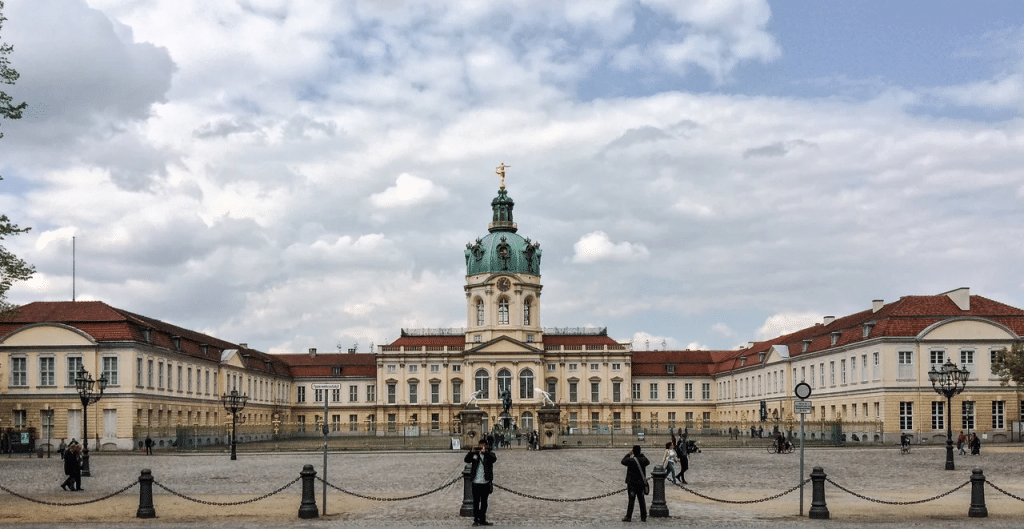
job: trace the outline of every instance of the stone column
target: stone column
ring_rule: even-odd
[[[541,426],[538,428],[540,449],[559,449],[561,444],[559,428],[560,410],[557,406],[539,408],[537,412],[538,421]]]
[[[665,494],[665,479],[668,473],[666,468],[660,465],[656,465],[653,469],[652,474],[652,498],[649,511],[649,515],[654,518],[665,518],[669,517],[669,510],[666,503]]]
[[[982,469],[976,468],[972,470],[972,475],[970,479],[972,487],[971,504],[969,510],[969,517],[973,518],[978,517],[987,517],[988,513],[985,501],[984,489],[986,480]]]

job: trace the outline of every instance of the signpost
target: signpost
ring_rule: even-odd
[[[805,382],[801,382],[795,386],[794,391],[799,400],[794,401],[794,412],[800,415],[800,477],[799,482],[800,490],[799,515],[803,517],[804,495],[804,450],[805,428],[805,415],[812,412],[812,401],[806,400],[811,394],[811,387]]]
[[[329,427],[328,422],[328,390],[341,390],[341,383],[314,383],[312,386],[313,390],[323,390],[324,412],[322,427],[323,439],[323,473],[322,512],[323,516],[327,514],[326,502],[327,494],[327,454]]]

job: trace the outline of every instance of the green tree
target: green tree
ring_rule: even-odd
[[[0,245],[0,312],[7,312],[15,307],[6,301],[7,292],[15,282],[29,279],[34,272],[34,268]],[[0,83],[13,85],[19,76],[18,72],[10,67],[10,63],[7,57],[13,50],[13,46],[0,41]],[[12,97],[0,90],[0,118],[13,119],[21,119],[23,110],[28,107],[25,102],[15,105]],[[0,215],[0,242],[8,237],[27,232],[31,228],[21,228],[15,224],[5,215]],[[4,20],[8,20],[3,15],[4,2],[0,0],[0,31]],[[0,133],[0,139],[4,134]]]
[[[991,368],[992,373],[1000,378],[1001,385],[1007,386],[1012,382],[1020,388],[1024,388],[1024,342],[1016,342],[1008,349],[997,351],[993,362]]]
[[[7,57],[13,50],[13,46],[0,41],[0,83],[13,85],[19,77],[19,73],[14,69],[10,67],[10,62]],[[24,110],[27,108],[27,103],[23,102],[15,105],[12,97],[3,91],[0,91],[0,117],[8,119],[20,119]],[[3,15],[3,9],[4,5],[3,0],[0,0],[0,30],[2,30],[3,22],[7,19]],[[4,136],[0,131],[0,139]]]

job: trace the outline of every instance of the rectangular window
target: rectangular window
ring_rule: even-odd
[[[880,354],[881,353],[877,352],[872,353],[873,359],[873,371],[872,375],[874,380],[880,380]]]
[[[101,376],[105,377],[109,386],[119,386],[119,359],[115,356],[104,356],[101,360],[102,365]]]
[[[387,383],[387,404],[396,404],[397,400],[397,383]]]
[[[387,373],[396,373],[397,371],[397,366],[394,364],[387,364],[386,369]]]
[[[324,390],[322,389],[314,389],[314,402],[323,402],[324,400]]]
[[[850,362],[851,367],[850,368],[850,379],[851,383],[856,383],[857,379],[857,362],[856,357],[851,357]]]
[[[139,357],[136,360],[136,387],[143,387],[143,358]],[[69,375],[71,374],[71,357],[68,360],[69,367]],[[69,376],[69,386],[73,378]],[[79,362],[81,361],[79,358]]]
[[[658,383],[650,383],[649,388],[649,398],[652,400],[657,400],[659,391],[658,388]]]
[[[829,365],[829,381],[831,386],[834,387],[836,384],[835,362],[830,360]]]
[[[547,388],[547,392],[550,394],[552,399],[555,400],[557,399],[557,382],[553,380],[548,380],[546,383]]]
[[[12,421],[15,428],[21,429],[27,427],[27,410],[13,410],[13,416]]]
[[[578,412],[570,412],[569,425],[572,428],[578,428]]]
[[[183,367],[179,365],[177,368],[177,391],[182,393],[183,389],[183,383],[182,379]]]
[[[945,351],[939,350],[930,351],[930,362],[932,366],[942,365],[945,361]]]
[[[397,414],[391,413],[387,417],[388,427],[388,431],[392,431],[392,432],[397,430]]]
[[[619,363],[613,363],[611,364],[613,372],[614,371],[620,371],[621,369],[621,364]]]
[[[430,426],[432,430],[440,430],[440,413],[432,413],[431,416],[431,426]]]
[[[158,389],[164,389],[164,363],[159,361],[158,368]]]
[[[595,403],[599,402],[600,398],[600,382],[591,382],[590,389],[591,387],[591,403]]]
[[[408,365],[408,372],[411,373],[417,373],[418,371],[418,365],[416,364],[412,364]]]
[[[641,384],[637,382],[632,382],[632,400],[637,401],[641,399]]]
[[[188,366],[187,373],[187,392],[192,394],[193,386],[193,368]]]
[[[349,402],[358,402],[358,385],[349,385]]]
[[[961,428],[965,430],[975,430],[975,403],[972,401],[963,401],[961,404],[962,411],[961,412]]]
[[[557,365],[553,363],[548,363],[547,366],[547,370],[550,371],[554,371],[557,369]]]
[[[613,428],[616,429],[621,429],[621,412],[613,412]]]
[[[306,403],[306,390],[305,386],[296,386],[296,403]]]
[[[41,386],[55,386],[55,357],[40,357],[39,360],[40,373],[39,384]]]
[[[861,382],[868,382],[868,364],[867,355],[863,354],[861,357]]]
[[[676,424],[676,412],[668,412],[668,424],[669,428],[675,428]]]
[[[976,378],[975,361],[974,363],[975,355],[975,351],[971,350],[962,350],[960,353],[960,358],[961,368],[967,369],[970,373],[968,377],[971,378]]]
[[[841,384],[846,386],[847,382],[847,373],[846,368],[847,364],[845,359],[840,360],[840,366]]]
[[[568,366],[569,371],[577,371],[578,369],[578,364],[574,363],[569,363]]]
[[[154,387],[154,361],[151,359],[147,361],[148,370],[147,368],[147,387],[152,388]]]
[[[621,382],[612,382],[612,401],[616,403],[621,402]]]
[[[456,372],[461,372],[461,364],[452,364],[451,367],[452,371],[458,373]]]
[[[913,367],[913,351],[900,351],[897,353],[898,357],[898,365],[897,378],[901,380],[911,380],[915,378],[915,375]]]
[[[825,365],[823,362],[819,364],[819,383],[818,387],[823,388],[826,386],[825,381]]]
[[[440,383],[436,382],[430,383],[431,401],[432,404],[440,404]]]
[[[693,383],[684,383],[684,399],[689,400],[693,400]]]
[[[598,363],[591,363],[589,369],[593,371],[595,371],[599,370],[600,367]]]
[[[666,389],[667,395],[667,399],[672,400],[676,399],[676,383],[667,383],[667,387]]]
[[[816,380],[815,375],[815,367],[812,363],[812,365],[810,365],[810,377],[808,381],[810,383],[808,384],[812,386],[813,389]]]
[[[375,384],[368,384],[366,390],[367,388],[366,395],[367,395],[366,400],[368,402],[376,402],[376,388]]]
[[[336,403],[341,402],[341,390],[339,389],[332,389],[331,392],[331,402],[335,402]],[[356,388],[358,387],[356,386],[352,386]]]
[[[573,403],[578,401],[578,382],[569,382],[569,401]]]
[[[439,373],[440,367],[438,364],[431,364],[430,367],[430,372],[433,373]]]
[[[414,382],[409,382],[409,404],[416,404],[418,401],[418,384]]]
[[[945,409],[944,411],[945,402],[931,402],[932,414],[932,430],[940,430],[945,429]]]
[[[1005,401],[992,401],[992,430],[1001,430],[1005,428],[1004,417],[1005,405]]]
[[[205,374],[204,393],[208,395],[210,394],[210,371],[206,369]]]
[[[707,382],[702,383],[702,400],[711,400],[711,384]]]
[[[591,412],[591,430],[597,430],[599,426],[600,422],[600,412]]]
[[[899,402],[899,422],[901,430],[913,430],[913,402]]]

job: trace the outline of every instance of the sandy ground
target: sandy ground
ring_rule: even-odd
[[[110,499],[84,505],[67,505],[103,497],[134,481],[142,468],[150,468],[159,484],[207,502],[230,502],[252,499],[289,483],[308,462],[323,476],[321,454],[244,454],[233,461],[222,455],[173,455],[97,454],[92,459],[93,477],[84,478],[84,492],[72,493],[59,490],[59,459],[0,458],[0,485],[34,499],[63,505],[40,505],[0,491],[0,524],[61,526],[79,524],[163,524],[226,527],[273,523],[303,526],[297,515],[301,499],[301,482],[269,498],[238,506],[212,506],[185,500],[154,486],[155,521],[135,518],[139,503],[138,486]],[[1024,495],[1024,446],[994,446],[978,457],[957,457],[957,471],[944,471],[944,450],[937,448],[916,448],[910,455],[900,455],[896,448],[816,449],[806,453],[806,475],[813,466],[822,466],[833,481],[864,495],[889,501],[912,501],[939,495],[969,480],[972,468],[981,467],[990,481],[1019,496]],[[570,499],[591,496],[621,489],[624,470],[619,463],[624,451],[609,449],[533,452],[518,450],[499,451],[495,482],[510,489],[540,497]],[[391,498],[418,494],[443,484],[461,474],[461,453],[441,452],[331,453],[328,465],[328,481],[358,493]],[[758,449],[720,449],[691,456],[691,471],[686,475],[691,489],[715,498],[733,500],[761,499],[793,487],[799,480],[799,454],[773,455]],[[364,500],[328,489],[327,515],[315,522],[342,525],[392,525],[400,523],[466,527],[471,520],[458,516],[463,494],[461,480],[449,488],[418,499],[390,502]],[[833,521],[857,525],[902,523],[937,527],[966,522],[971,498],[971,485],[938,500],[918,505],[883,505],[859,499],[826,483],[826,498]],[[498,490],[491,497],[490,519],[521,526],[598,525],[619,524],[627,500],[624,493],[586,502],[552,502],[526,498]],[[756,526],[765,521],[772,527],[817,522],[798,517],[799,497],[797,491],[771,501],[735,505],[706,500],[666,483],[670,520],[650,520],[654,523],[697,519],[714,526]],[[970,523],[1019,525],[1024,503],[985,487],[989,518]],[[805,516],[811,504],[811,486],[807,484],[803,509]],[[321,483],[316,483],[316,501],[322,502]]]

